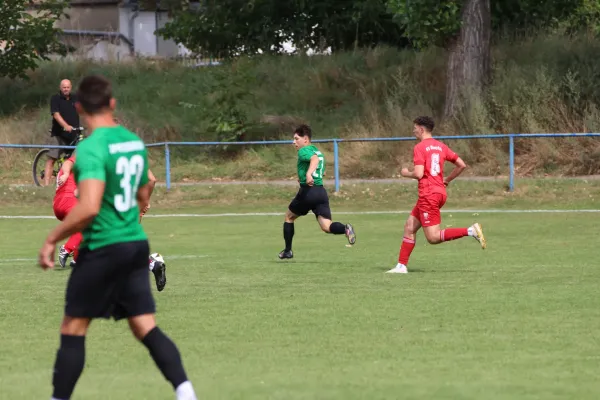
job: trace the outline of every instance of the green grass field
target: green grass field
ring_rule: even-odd
[[[517,213],[444,213],[444,226],[465,226],[477,220],[483,224],[489,247],[483,252],[471,237],[431,247],[420,233],[407,276],[383,274],[396,263],[404,215],[339,215],[335,218],[356,225],[358,243],[350,249],[344,238],[321,234],[312,216],[297,221],[293,260],[282,262],[275,257],[282,247],[281,216],[253,216],[205,218],[148,218],[143,222],[153,249],[166,255],[168,282],[164,292],[155,292],[160,327],[180,346],[186,368],[201,399],[596,399],[600,389],[598,281],[597,214]],[[34,260],[45,235],[57,222],[49,219],[0,219],[2,290],[0,298],[0,369],[0,397],[8,399],[42,399],[51,395],[51,378],[68,271],[40,271]],[[94,321],[86,343],[86,367],[73,396],[77,399],[169,399],[175,397],[144,349],[128,332],[126,323]],[[151,210],[154,215],[171,211],[159,208]],[[190,205],[186,211],[207,212]],[[236,212],[229,207],[222,207],[220,212]],[[454,202],[448,208],[460,208]]]

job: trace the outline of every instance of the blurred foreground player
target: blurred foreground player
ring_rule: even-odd
[[[123,127],[115,124],[112,116],[116,102],[112,95],[111,85],[104,77],[88,76],[79,85],[77,109],[92,133],[87,139],[79,144],[74,171],[79,193],[79,201],[60,225],[49,234],[39,254],[39,264],[45,269],[54,267],[53,260],[57,242],[76,232],[82,231],[83,237],[77,267],[72,270],[67,286],[64,318],[61,325],[61,338],[53,373],[53,400],[69,400],[85,364],[85,337],[92,318],[112,318],[116,320],[127,318],[131,331],[148,349],[151,356],[165,377],[174,386],[177,400],[197,400],[194,390],[185,373],[178,349],[170,339],[156,326],[154,301],[147,275],[149,248],[147,237],[139,221],[139,204],[147,204],[149,197],[146,148],[141,139]]]
[[[441,219],[440,211],[447,199],[446,188],[448,184],[462,173],[466,166],[463,160],[446,145],[432,137],[435,122],[429,117],[423,116],[415,119],[413,133],[419,141],[413,152],[413,172],[404,167],[400,173],[404,177],[418,180],[418,200],[404,226],[404,235],[397,265],[386,273],[408,273],[407,267],[410,255],[415,246],[416,233],[422,226],[427,240],[430,244],[436,244],[457,239],[468,236],[475,238],[484,250],[487,246],[480,223],[476,223],[469,228],[454,228],[440,229]],[[447,178],[443,178],[443,168],[446,160],[455,164],[455,168]]]

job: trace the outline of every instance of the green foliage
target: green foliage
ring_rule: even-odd
[[[34,13],[27,13],[27,8],[32,2],[25,0],[4,0],[0,10],[0,43],[4,43],[4,49],[0,50],[0,76],[6,76],[10,78],[27,78],[26,72],[36,68],[40,60],[47,60],[49,54],[56,53],[62,54],[66,53],[66,47],[59,42],[57,36],[61,31],[53,26],[60,17],[66,16],[64,10],[67,5],[67,1],[61,0],[50,0],[42,2],[36,6]]]
[[[260,52],[272,54],[278,54],[283,52],[282,42],[293,42],[298,52],[310,49],[320,50],[330,47],[334,50],[373,46],[382,43],[397,45],[405,44],[399,27],[393,20],[392,15],[387,11],[385,0],[344,0],[325,0],[314,2],[299,0],[280,1],[276,0],[207,0],[198,11],[186,10],[177,13],[174,20],[157,32],[164,37],[183,44],[195,53],[227,58],[242,54],[254,55]]]
[[[580,0],[578,5],[570,17],[567,22],[567,27],[569,32],[589,31],[597,36],[600,35],[600,0]]]
[[[443,46],[459,32],[461,21],[460,14],[462,1],[456,0],[388,0],[388,6],[391,12],[393,12],[396,20],[404,30],[404,35],[409,38],[416,47],[423,48],[433,45],[438,46]]]

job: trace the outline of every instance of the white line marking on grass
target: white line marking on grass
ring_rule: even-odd
[[[30,262],[37,261],[37,258],[17,258],[13,259],[0,259],[0,264],[4,263],[23,262]]]
[[[443,213],[534,213],[600,213],[600,209],[581,209],[577,210],[559,209],[554,210],[550,209],[532,209],[528,210],[516,209],[496,209],[470,210],[461,209],[457,210],[442,210]],[[283,216],[284,212],[259,212],[255,213],[228,213],[206,214],[147,214],[143,218],[177,218],[181,217],[188,218],[229,217],[262,216]],[[347,215],[365,215],[388,214],[408,214],[412,210],[399,210],[395,211],[364,211],[342,212],[335,212],[332,214]],[[55,216],[20,216],[0,215],[0,219],[55,219]]]
[[[160,253],[164,258],[165,256],[166,261],[170,260],[183,259],[194,259],[210,257],[207,255],[172,255]],[[15,258],[11,259],[0,259],[0,264],[14,263],[23,262],[34,262],[38,260],[37,258]]]

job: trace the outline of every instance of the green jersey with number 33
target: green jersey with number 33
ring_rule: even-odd
[[[113,244],[148,239],[139,221],[139,210],[136,197],[138,188],[148,183],[148,171],[147,152],[143,141],[133,133],[121,126],[97,128],[89,137],[77,146],[77,159],[74,165],[75,179],[78,185],[85,180],[94,179],[106,182],[100,211],[93,221],[83,232],[83,241],[80,247],[92,250]]]
[[[298,160],[297,164],[298,176],[301,185],[306,184],[306,177],[310,164],[310,160],[314,155],[318,156],[319,162],[317,168],[312,175],[314,181],[314,185],[321,186],[323,185],[323,177],[325,170],[325,160],[323,154],[313,145],[309,145],[302,148],[298,151]]]

